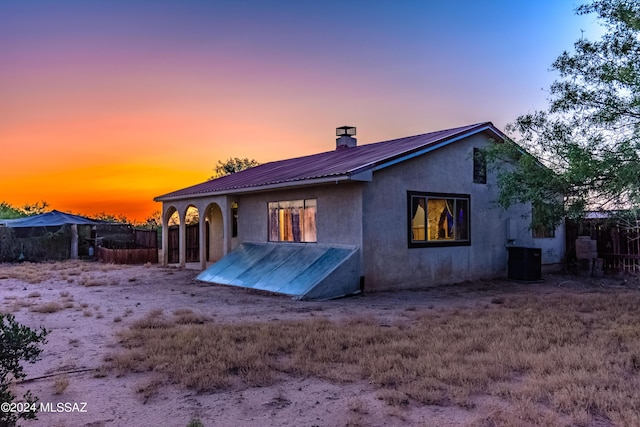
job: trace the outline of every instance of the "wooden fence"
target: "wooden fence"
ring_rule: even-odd
[[[640,273],[640,225],[636,224],[635,226],[622,226],[612,227],[610,231],[610,250],[599,256],[605,259],[605,264],[615,270],[622,271],[635,274]]]
[[[148,262],[153,263],[158,263],[158,240],[156,230],[133,229],[133,242],[134,248],[113,248],[98,247],[97,255],[99,261],[117,264],[144,264]]]
[[[158,248],[158,235],[156,230],[134,229],[133,232],[133,238],[136,248]]]
[[[109,249],[101,247],[98,247],[98,260],[102,262],[118,264],[144,264],[148,262],[153,263],[158,263],[158,252],[157,248],[124,249]]]
[[[603,259],[605,272],[624,272],[636,274],[640,274],[640,223],[632,224],[624,224],[607,220],[586,220],[582,225],[583,230],[578,234],[578,225],[568,222],[566,230],[567,244],[567,260],[576,259],[575,246],[576,239],[579,235],[586,235],[597,241],[597,256]]]

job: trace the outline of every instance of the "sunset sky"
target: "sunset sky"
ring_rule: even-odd
[[[161,207],[152,197],[207,180],[218,160],[246,156],[264,162],[335,149],[335,126],[356,125],[358,144],[363,144],[490,120],[501,129],[521,114],[545,108],[549,84],[557,77],[548,70],[554,59],[584,34],[587,38],[597,37],[599,29],[594,16],[576,16],[573,9],[581,3],[563,0],[497,1],[361,0],[357,1],[175,0],[0,0],[0,199],[16,206],[46,200],[55,209],[87,214],[106,212],[143,220]]]

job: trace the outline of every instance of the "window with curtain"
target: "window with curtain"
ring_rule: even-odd
[[[317,203],[316,199],[306,199],[304,200],[283,201],[271,202],[268,203],[269,241],[276,242],[317,242],[316,223],[316,213]]]
[[[431,193],[408,192],[409,221],[409,243],[410,247],[433,246],[462,245],[470,245],[470,216],[469,212],[470,202],[470,195]]]

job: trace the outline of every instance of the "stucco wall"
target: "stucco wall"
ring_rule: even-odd
[[[317,199],[316,223],[317,227],[317,243],[357,246],[362,247],[362,223],[361,219],[362,207],[362,183],[339,183],[282,191],[276,191],[238,196],[238,242],[268,242],[268,202],[306,199]]]
[[[507,220],[512,219],[516,233],[513,246],[543,247],[543,263],[561,262],[564,235],[562,229],[558,230],[554,239],[533,239],[530,228],[530,208],[526,206],[513,207],[507,212],[495,204],[498,190],[495,174],[488,170],[487,184],[473,184],[473,147],[481,148],[490,141],[482,135],[476,135],[465,140],[459,141],[422,156],[374,172],[373,181],[363,189],[363,231],[365,236],[363,250],[363,261],[365,281],[365,290],[382,290],[433,286],[437,284],[459,282],[472,279],[505,276],[508,258],[507,243]],[[470,228],[471,246],[462,246],[409,248],[408,236],[407,191],[470,194]]]

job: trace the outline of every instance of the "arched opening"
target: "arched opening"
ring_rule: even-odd
[[[167,225],[167,248],[163,249],[167,251],[167,262],[171,264],[174,263],[179,263],[179,230],[180,218],[177,210],[172,206],[167,209],[164,220]]]
[[[205,213],[205,219],[207,223],[207,262],[215,262],[224,256],[224,231],[223,214],[220,206],[214,203],[212,203],[207,206]]]
[[[189,205],[186,210],[185,215],[186,251],[186,262],[199,262],[199,211],[195,206]]]

